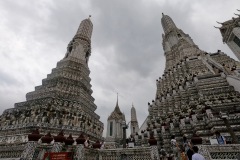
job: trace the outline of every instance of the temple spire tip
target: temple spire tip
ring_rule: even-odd
[[[118,107],[118,91],[117,94],[117,104],[116,104]]]

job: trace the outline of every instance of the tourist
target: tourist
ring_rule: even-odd
[[[90,144],[89,137],[87,137],[84,143],[84,146],[88,148],[89,146],[90,148]]]
[[[127,137],[126,142],[126,148],[128,148],[129,139]]]
[[[128,142],[128,147],[130,148],[134,148],[135,139],[134,138],[131,134]]]
[[[180,146],[179,149],[181,157],[181,160],[188,160],[188,159],[185,152],[185,148],[182,146]]]
[[[161,146],[160,154],[164,157],[166,157],[167,154],[164,148],[162,147]]]
[[[174,135],[172,135],[171,138],[171,146],[173,153],[174,159],[177,160],[179,156],[178,157],[179,153],[178,144],[176,140]]]
[[[226,144],[226,140],[225,140],[224,136],[221,135],[219,131],[216,131],[215,134],[216,134],[216,138],[218,142],[218,144],[222,145]]]
[[[202,155],[198,153],[198,149],[199,150],[197,146],[193,146],[192,148],[194,152],[193,157],[192,155],[192,160],[205,160],[205,159]]]
[[[105,142],[103,141],[102,140],[101,147],[100,149],[104,149]]]
[[[188,158],[188,160],[192,160],[193,150],[192,152],[191,146],[191,142],[188,141],[186,135],[184,135],[183,138],[183,146],[185,150],[185,152]]]

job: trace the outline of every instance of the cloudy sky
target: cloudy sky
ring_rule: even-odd
[[[94,25],[92,39],[92,54],[89,62],[91,82],[93,91],[93,96],[98,107],[96,111],[101,117],[101,121],[106,124],[107,118],[113,110],[116,104],[116,93],[119,92],[119,104],[120,108],[126,115],[127,121],[130,121],[130,110],[133,102],[137,112],[137,117],[140,125],[148,114],[147,107],[147,103],[155,98],[156,86],[155,82],[158,77],[162,75],[165,65],[165,59],[162,47],[162,38],[161,13],[163,12],[171,17],[179,28],[190,35],[198,46],[203,50],[209,52],[214,52],[219,49],[223,51],[231,57],[237,59],[222,41],[219,31],[212,26],[219,26],[216,21],[222,22],[231,19],[240,7],[240,1],[238,0],[167,0],[133,0],[129,1],[117,0],[83,0],[79,1],[75,0],[39,0],[37,1],[25,0],[18,1],[14,0],[7,0],[5,1],[0,1],[0,114],[5,109],[13,107],[14,103],[24,101],[26,93],[34,90],[34,87],[41,84],[42,79],[46,77],[56,65],[56,63],[64,57],[67,45],[75,34],[81,21],[86,18],[91,14],[91,19]]]

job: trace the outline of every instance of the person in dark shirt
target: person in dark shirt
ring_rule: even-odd
[[[194,154],[191,148],[191,142],[188,141],[186,136],[184,134],[183,139],[183,147],[185,148],[185,152],[188,157],[188,160],[192,160],[192,155]]]

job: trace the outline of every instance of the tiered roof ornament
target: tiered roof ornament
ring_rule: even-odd
[[[232,17],[232,19],[222,23],[216,22],[219,24],[221,24],[221,27],[214,27],[219,29],[222,36],[222,41],[228,45],[229,47],[240,61],[240,29],[240,14],[239,14],[233,13],[239,17]],[[240,11],[240,10],[238,10],[236,11]]]
[[[123,137],[123,122],[125,122],[125,117],[124,113],[121,112],[118,102],[118,93],[117,95],[117,100],[116,105],[113,112],[111,114],[108,118],[107,123],[107,130],[106,134],[105,147],[108,148],[115,148],[119,146],[121,141]]]
[[[118,102],[118,93],[117,96],[117,100],[116,105],[114,109],[114,110],[108,118],[108,120],[110,120],[114,119],[118,120],[122,119],[125,120],[125,116],[124,113],[121,112]]]

